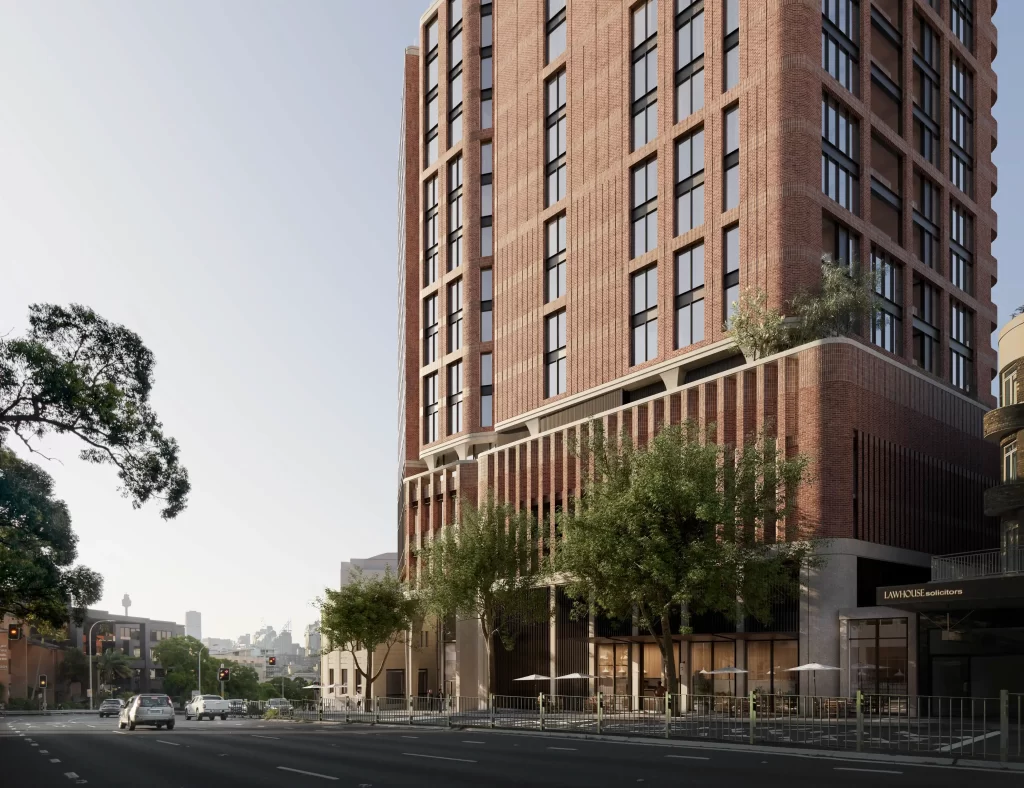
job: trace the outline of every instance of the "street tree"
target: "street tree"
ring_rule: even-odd
[[[74,435],[85,444],[80,456],[84,461],[116,466],[122,493],[137,508],[154,499],[162,502],[162,517],[173,518],[185,508],[190,487],[187,471],[180,463],[178,443],[166,434],[150,402],[155,358],[136,333],[102,318],[86,306],[35,304],[29,308],[29,329],[24,337],[0,339],[0,446],[16,437],[31,452],[39,453],[38,441],[50,433]]]
[[[201,658],[202,685],[201,692],[205,694],[219,694],[218,669],[223,660],[211,656],[208,648],[197,639],[190,636],[179,636],[161,640],[153,649],[153,657],[164,671],[164,687],[167,693],[175,697],[187,698],[193,690],[199,689],[197,674]]]
[[[636,448],[626,434],[616,440],[594,422],[585,443],[575,448],[585,465],[581,495],[571,509],[560,512],[556,567],[569,579],[567,592],[577,600],[577,613],[590,612],[627,620],[635,616],[642,629],[657,639],[669,693],[679,692],[673,642],[673,619],[684,610],[691,614],[718,612],[731,619],[748,614],[768,624],[772,602],[781,594],[796,593],[799,567],[809,560],[811,546],[799,531],[793,509],[794,494],[806,477],[807,463],[804,458],[785,458],[768,435],[734,449],[702,440],[695,425],[664,427],[645,448]]]
[[[0,618],[6,612],[41,629],[67,625],[69,606],[74,617],[81,622],[86,607],[101,597],[102,578],[90,569],[76,564],[78,537],[73,533],[70,514],[64,502],[55,498],[53,479],[38,466],[20,459],[9,449],[0,447]]]
[[[101,683],[109,688],[119,679],[131,678],[133,671],[131,661],[124,653],[116,649],[109,649],[101,653],[96,661],[98,675]]]
[[[510,652],[519,634],[530,625],[550,619],[550,610],[544,585],[548,568],[541,558],[536,522],[529,512],[520,511],[489,496],[480,508],[463,499],[456,523],[443,528],[418,554],[419,574],[419,592],[429,612],[443,620],[453,616],[478,620],[486,654],[488,692],[494,692],[496,639]]]
[[[389,653],[409,629],[417,613],[418,604],[389,568],[383,576],[366,578],[360,570],[354,572],[349,582],[339,590],[326,589],[323,597],[316,599],[321,615],[321,635],[327,639],[331,649],[339,648],[352,654],[355,670],[366,679],[367,696],[372,696],[372,684],[382,671]],[[381,647],[385,648],[379,665],[375,670],[373,664],[376,650]],[[360,663],[360,653],[366,651],[365,665]]]
[[[252,666],[240,664],[226,659],[224,666],[230,669],[230,679],[225,683],[224,698],[257,699],[259,695],[259,678],[257,672]]]

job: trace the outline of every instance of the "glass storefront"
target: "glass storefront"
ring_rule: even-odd
[[[597,649],[597,690],[607,695],[631,695],[630,678],[630,644],[598,644]]]
[[[849,683],[851,694],[859,690],[868,695],[908,695],[908,638],[906,617],[893,619],[849,620]]]
[[[643,679],[641,687],[641,694],[649,696],[655,696],[659,682],[663,682],[662,657],[660,649],[657,643],[644,643],[642,647],[642,671]],[[677,674],[679,676],[680,652],[680,643],[674,643],[674,655]]]
[[[735,666],[736,656],[735,642],[729,641],[695,641],[690,643],[690,669],[691,675],[690,688],[691,694],[706,695],[736,696],[736,674],[709,675],[712,670]]]
[[[753,640],[746,643],[747,689],[763,695],[796,695],[798,691],[798,673],[788,671],[797,666],[798,652],[797,640]]]

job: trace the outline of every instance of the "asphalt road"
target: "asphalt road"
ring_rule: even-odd
[[[905,786],[953,787],[1020,786],[1024,781],[1021,772],[1001,773],[898,763],[801,757],[770,750],[743,752],[709,748],[635,744],[483,731],[348,725],[333,726],[242,720],[187,722],[179,715],[174,731],[140,728],[133,732],[117,730],[116,720],[87,717],[8,717],[0,720],[0,766],[3,785],[19,788],[81,784],[159,788],[192,788],[204,786],[317,786],[327,783],[363,788],[394,786],[548,786],[589,788],[627,785],[746,786],[789,788],[801,785],[827,785],[831,788]]]

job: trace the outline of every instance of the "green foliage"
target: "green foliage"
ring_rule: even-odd
[[[761,290],[745,291],[725,327],[728,335],[732,337],[746,358],[754,360],[818,339],[852,334],[875,319],[878,303],[878,277],[876,273],[834,261],[827,255],[822,258],[820,286],[814,290],[802,290],[787,305],[788,319],[777,309],[767,307],[767,295]]]
[[[265,720],[270,720],[278,718],[280,715],[279,710],[275,708],[269,708],[264,711],[263,718]]]
[[[188,698],[192,690],[198,689],[197,676],[200,653],[202,656],[202,683],[201,693],[206,694],[219,694],[220,688],[216,673],[222,662],[234,671],[235,665],[210,656],[208,648],[195,638],[190,636],[178,636],[160,641],[153,649],[154,658],[165,671],[163,683],[165,692],[173,697]]]
[[[28,334],[22,338],[0,340],[0,446],[12,433],[34,452],[34,442],[50,433],[75,435],[86,444],[80,457],[89,462],[116,466],[123,493],[137,508],[154,498],[163,501],[162,516],[172,519],[185,508],[190,487],[186,469],[180,465],[177,441],[164,435],[162,425],[150,404],[154,359],[137,334],[104,319],[88,308],[77,304],[66,308],[45,303],[30,306]]]
[[[101,683],[110,686],[117,680],[131,677],[133,672],[132,661],[123,653],[116,649],[109,649],[95,658],[96,669]]]
[[[225,661],[225,666],[230,668],[230,679],[225,684],[224,698],[254,699],[259,697],[259,678],[256,670],[251,665],[244,665],[231,661]]]
[[[488,658],[487,684],[490,691],[494,673],[494,638],[498,637],[506,649],[512,650],[517,634],[529,624],[548,619],[550,613],[545,594],[537,592],[549,568],[539,559],[539,536],[535,521],[528,512],[520,511],[489,496],[480,509],[465,500],[461,502],[459,519],[455,524],[442,529],[418,555],[420,592],[428,610],[441,619],[454,615],[479,620]]]
[[[9,613],[51,633],[67,623],[69,603],[76,619],[81,621],[86,607],[101,598],[102,580],[98,574],[84,567],[73,565],[77,555],[77,538],[72,529],[71,518],[65,503],[53,497],[54,487],[52,478],[38,466],[25,462],[8,449],[0,447],[0,614]]]
[[[258,685],[258,695],[252,697],[261,700],[268,700],[272,698],[284,698],[290,701],[308,700],[313,698],[313,691],[303,689],[308,684],[304,679],[298,678],[276,677]]]
[[[695,425],[664,427],[643,450],[635,447],[626,434],[618,440],[606,436],[598,423],[594,423],[588,443],[576,449],[593,473],[584,476],[582,495],[574,507],[558,516],[561,536],[555,567],[569,578],[568,593],[577,599],[578,613],[583,609],[621,619],[637,615],[641,626],[658,639],[670,692],[676,692],[676,669],[672,658],[671,623],[674,612],[682,608],[690,613],[719,612],[732,619],[747,613],[768,624],[772,602],[781,593],[796,591],[796,569],[808,559],[810,547],[806,541],[792,541],[796,524],[786,520],[786,541],[775,541],[777,525],[792,512],[793,497],[806,476],[806,459],[786,459],[768,435],[735,450],[700,440]]]
[[[322,636],[335,646],[352,654],[355,669],[366,677],[368,694],[374,680],[378,676],[391,649],[408,630],[417,614],[418,602],[411,597],[396,576],[388,569],[382,577],[366,578],[357,570],[349,582],[339,590],[325,589],[325,596],[316,600],[320,610]],[[372,666],[375,650],[382,645],[386,650],[375,673]],[[364,649],[367,653],[367,666],[360,665],[358,653]]]
[[[84,684],[88,682],[88,658],[82,650],[74,647],[66,647],[63,651],[63,655],[58,671],[58,678],[66,685],[76,682]]]
[[[743,291],[738,302],[734,304],[734,310],[726,325],[726,330],[734,339],[747,358],[756,360],[783,350],[789,345],[789,333],[781,313],[776,309],[767,307],[767,295],[761,290]]]

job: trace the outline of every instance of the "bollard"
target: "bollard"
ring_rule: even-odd
[[[756,719],[755,691],[750,691],[748,696],[749,712],[749,744],[753,745],[755,741]]]
[[[670,736],[671,720],[671,705],[673,696],[669,693],[666,693],[665,698],[665,737],[667,740]]]
[[[598,691],[597,697],[596,720],[596,731],[599,736],[602,732],[603,704],[603,693]]]
[[[412,725],[414,720],[414,703],[413,696],[410,694],[408,698],[409,716],[409,724]]]
[[[452,728],[452,716],[451,712],[452,704],[452,699],[449,694],[445,699],[445,705],[447,721],[447,727]]]
[[[856,751],[861,753],[863,745],[864,724],[863,709],[863,693],[859,689],[856,696]]]
[[[1008,762],[1009,748],[1009,691],[1004,689],[1000,691],[999,703],[1000,705],[1000,762]]]
[[[378,724],[380,720],[380,697],[375,696],[373,700],[374,711],[373,716],[373,723]]]
[[[488,694],[488,704],[489,714],[490,728],[495,729],[495,713],[494,698],[493,694]]]
[[[345,706],[345,722],[346,724],[350,723],[350,700],[346,699]]]
[[[543,731],[545,730],[544,723],[544,693],[540,693],[538,697],[539,707],[539,714],[540,730]]]

